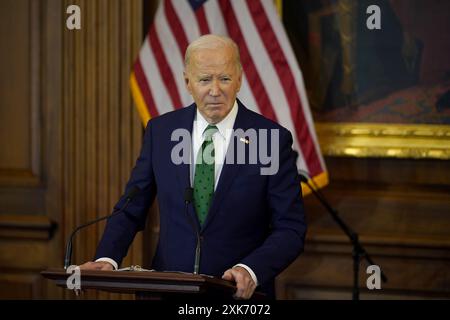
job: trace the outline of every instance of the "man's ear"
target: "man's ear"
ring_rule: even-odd
[[[187,71],[183,71],[183,75],[185,83],[185,86],[187,90],[190,93],[191,92],[190,87],[189,78],[186,72]]]
[[[242,71],[241,71],[239,76],[238,79],[238,83],[239,83],[237,92],[239,92],[241,88],[242,82]]]

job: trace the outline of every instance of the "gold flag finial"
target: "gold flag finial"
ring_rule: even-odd
[[[274,3],[276,7],[277,11],[278,14],[280,19],[282,19],[282,7],[283,1],[281,0],[274,0]]]

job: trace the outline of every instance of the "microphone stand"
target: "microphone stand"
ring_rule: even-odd
[[[300,178],[301,182],[305,183],[320,202],[327,210],[331,215],[334,220],[340,227],[349,238],[352,244],[353,248],[352,254],[353,262],[353,285],[352,300],[359,300],[359,272],[360,262],[361,258],[365,258],[371,266],[375,264],[365,249],[359,241],[359,237],[357,233],[352,230],[339,216],[338,211],[331,206],[322,194],[315,189],[309,182],[308,178],[303,175],[304,174],[299,173]],[[381,269],[381,278],[383,282],[387,282],[387,278]]]
[[[74,229],[70,235],[66,246],[64,262],[64,269],[66,269],[70,266],[71,262],[72,254],[72,245],[75,235],[82,229],[98,222],[112,217],[122,212],[127,208],[131,201],[140,190],[138,187],[133,187],[126,197],[126,201],[122,208],[113,213],[96,219],[87,223],[81,225]]]
[[[193,188],[189,187],[185,189],[184,199],[185,201],[185,214],[186,214],[197,239],[195,255],[194,268],[194,274],[199,274],[199,269],[201,250],[201,237],[198,229],[194,221],[190,215],[189,214],[188,209],[188,205],[192,202],[193,196]]]

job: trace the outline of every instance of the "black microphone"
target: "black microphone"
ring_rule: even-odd
[[[305,172],[301,172],[304,170],[299,170],[298,172],[301,182],[305,183],[323,206],[324,206],[331,215],[335,222],[340,226],[343,231],[349,238],[353,246],[353,274],[353,300],[359,300],[359,287],[358,283],[359,277],[359,263],[361,257],[365,258],[370,265],[376,265],[363,246],[359,241],[359,235],[350,228],[340,217],[338,211],[331,206],[314,182],[313,180],[308,177],[309,175]],[[386,276],[381,269],[381,278],[383,282],[387,282],[388,280]],[[314,187],[311,185],[310,180],[311,180]]]
[[[193,198],[193,188],[189,187],[188,186],[185,190],[184,196],[185,204],[185,212],[192,227],[197,238],[196,251],[195,255],[194,270],[194,274],[198,274],[199,272],[199,266],[201,250],[201,239],[199,231],[194,221],[190,215],[189,214],[188,209],[188,205],[192,202]]]
[[[338,213],[328,202],[323,195],[316,186],[312,186],[307,175],[300,170],[299,169],[298,175],[299,173],[300,181],[304,183],[305,183],[312,192],[320,202],[328,211],[332,216],[333,218],[342,229],[346,235],[350,237],[351,239],[354,234],[354,233],[340,218]],[[310,180],[314,183],[312,179]]]
[[[127,195],[125,204],[118,210],[112,213],[89,222],[81,225],[76,228],[71,234],[67,243],[65,256],[64,263],[64,269],[66,269],[70,266],[72,254],[72,245],[73,239],[76,233],[80,230],[88,226],[117,215],[125,210],[133,199],[141,190],[136,186],[134,186]]]

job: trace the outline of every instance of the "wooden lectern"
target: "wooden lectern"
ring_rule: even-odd
[[[120,293],[134,293],[137,299],[150,299],[155,300],[178,299],[189,300],[193,299],[206,300],[230,300],[236,289],[232,282],[210,276],[178,272],[135,271],[81,271],[81,289],[92,289]],[[57,286],[66,287],[66,279],[72,275],[68,273],[63,269],[51,269],[41,272],[42,276],[55,282]],[[251,299],[264,299],[265,295],[256,291]]]

